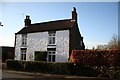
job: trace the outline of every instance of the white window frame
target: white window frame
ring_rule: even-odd
[[[21,60],[26,60],[26,50],[21,50]]]
[[[52,50],[54,51],[51,50],[47,52],[47,61],[50,62],[55,62],[56,60],[56,51]],[[54,59],[53,60],[53,58],[54,58]]]
[[[48,45],[55,45],[56,41],[55,42],[56,36],[55,38],[56,32],[55,31],[51,31],[47,34],[49,34],[48,37],[49,35],[48,40]]]
[[[22,34],[22,46],[27,46],[27,34]]]

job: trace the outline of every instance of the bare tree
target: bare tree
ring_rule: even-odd
[[[108,43],[108,48],[111,49],[118,49],[119,48],[118,41],[119,43],[118,38],[118,37],[115,33],[112,37],[112,38]]]
[[[107,50],[116,49],[120,49],[120,38],[117,38],[119,37],[115,34],[114,34],[111,39],[108,43],[109,44],[101,44],[97,45],[96,49],[99,50]]]
[[[106,44],[100,44],[96,46],[96,49],[99,50],[108,50],[108,45]]]

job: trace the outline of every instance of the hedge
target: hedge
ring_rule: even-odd
[[[120,50],[72,50],[72,52],[70,58],[70,59],[72,62],[76,62],[80,63],[84,65],[95,66],[120,66]]]
[[[33,72],[47,73],[56,74],[60,74],[75,75],[83,76],[96,77],[104,77],[115,78],[119,79],[118,78],[120,79],[120,67],[110,67],[106,66],[108,67],[104,66],[86,66],[80,63],[66,62],[50,62],[34,61],[27,61],[11,60],[7,60],[7,69],[12,70],[22,71]]]
[[[71,56],[70,57],[70,61],[76,63],[78,63],[82,65],[91,67],[93,69],[98,72],[98,77],[104,77],[115,78],[119,79],[118,78],[120,79],[120,50],[72,50]]]
[[[7,60],[7,68],[10,70],[24,71],[31,72],[35,72],[46,73],[57,74],[61,74],[74,75],[87,76],[91,76],[93,77],[98,76],[98,71],[90,67],[81,65],[80,63],[66,62],[50,62],[34,61],[27,61],[11,60]]]

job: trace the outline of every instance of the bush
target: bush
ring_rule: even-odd
[[[120,50],[73,50],[71,54],[70,59],[72,62],[78,62],[84,65],[95,66],[120,66],[120,62],[119,64],[120,58]]]
[[[47,51],[35,51],[35,61],[48,61],[46,60],[47,56]]]
[[[99,77],[104,77],[115,78],[119,78],[120,80],[120,61],[119,63],[120,59],[120,50],[73,50],[70,57],[71,62],[77,63],[81,64],[85,66],[90,66],[88,67],[87,67],[86,71],[91,71],[90,72],[91,74],[92,72],[92,76],[93,76],[95,72],[98,76]],[[82,74],[84,74],[84,72],[86,73],[84,70],[85,69],[79,69],[84,71],[82,71]],[[88,73],[90,73],[88,72],[86,72]]]
[[[95,70],[88,66],[84,66],[79,63],[67,62],[51,62],[35,61],[23,61],[11,60],[7,60],[7,68],[9,69],[22,71],[35,72],[45,73],[58,74],[64,74],[73,75],[88,76],[97,76],[97,70]]]
[[[8,59],[6,65],[7,63],[7,69],[15,70],[19,70],[17,71],[22,70],[23,72],[24,68],[24,61],[16,61]]]
[[[99,74],[98,73],[98,77],[106,77],[111,78],[120,79],[120,67],[113,67],[99,66],[93,66],[95,67],[91,67],[96,70],[97,70]]]

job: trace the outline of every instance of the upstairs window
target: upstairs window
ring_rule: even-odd
[[[48,39],[49,37],[48,41],[49,39],[48,43],[49,45],[54,44],[55,44],[55,36],[56,32],[55,31],[51,31],[48,33],[49,35]]]
[[[27,44],[27,34],[22,34],[22,46],[26,46]]]

